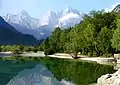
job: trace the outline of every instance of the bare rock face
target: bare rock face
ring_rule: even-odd
[[[97,85],[120,85],[120,68],[118,71],[112,74],[107,74],[100,77],[97,82]]]
[[[120,12],[120,4],[118,4],[113,10],[113,12]]]

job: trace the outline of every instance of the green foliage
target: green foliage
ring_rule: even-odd
[[[98,55],[96,51],[93,51],[93,57],[97,57]]]
[[[60,37],[61,29],[60,28],[56,28],[54,32],[51,34],[49,43],[50,47],[51,48],[52,48],[57,51],[61,50],[60,49]]]
[[[47,49],[43,52],[46,52],[43,54],[47,55],[51,55],[55,53],[54,49],[49,49],[51,48]]]
[[[113,31],[112,30],[105,27],[103,27],[98,35],[98,40],[97,38],[98,45],[98,49],[102,54],[106,54],[111,52],[112,50],[111,44],[111,40],[113,35]]]
[[[4,51],[3,52],[7,51],[11,51],[14,53],[31,52],[31,51],[35,52],[43,50],[44,51],[46,55],[53,54],[58,52],[62,52],[74,54],[76,57],[79,52],[80,52],[85,55],[92,56],[102,56],[108,54],[112,54],[115,52],[120,52],[120,38],[119,40],[120,34],[120,17],[119,13],[111,13],[113,12],[107,13],[102,10],[103,11],[91,11],[88,15],[84,15],[83,20],[78,24],[73,27],[68,28],[64,29],[62,29],[58,27],[54,30],[50,36],[44,41],[43,42],[40,46],[32,46],[14,45],[4,45],[0,46],[0,51]]]
[[[88,52],[88,56],[91,57],[93,56],[92,52]]]
[[[82,55],[87,55],[87,52],[83,50],[82,53]]]
[[[114,31],[113,38],[111,41],[112,41],[112,47],[115,48],[116,48],[116,50],[120,51],[120,19],[118,19],[117,22],[117,29]]]
[[[12,48],[12,52],[15,54],[19,54],[20,52],[21,51],[17,48],[13,49]]]
[[[111,54],[105,54],[102,56],[108,58],[109,57],[113,57],[113,55]]]
[[[24,50],[24,46],[23,45],[19,45],[18,48],[21,52],[22,51]]]
[[[119,35],[120,21],[117,19],[120,19],[120,15],[117,13],[107,13],[102,10],[103,11],[91,11],[89,15],[86,15],[84,16],[82,21],[77,25],[76,25],[73,27],[65,29],[56,28],[52,33],[51,36],[44,41],[41,46],[46,53],[50,53],[54,51],[55,52],[62,52],[71,53],[75,55],[76,57],[79,52],[82,52],[82,54],[92,56],[92,55],[96,57],[99,56],[101,56],[105,54],[113,54],[114,52],[114,48],[119,49],[120,51],[119,38],[120,37]],[[114,31],[115,29],[115,33]],[[116,41],[117,39],[117,43]]]
[[[5,52],[10,51],[14,53],[14,54],[18,54],[24,52],[35,52],[39,51],[39,46],[32,46],[18,45],[4,45],[0,46],[0,51]]]

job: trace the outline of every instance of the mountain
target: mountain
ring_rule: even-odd
[[[119,4],[111,11],[116,12],[120,12],[120,4]]]
[[[16,30],[24,34],[28,34],[32,35],[37,39],[42,39],[42,36],[41,38],[40,33],[37,28],[39,27],[37,27],[38,23],[39,20],[34,18],[30,17],[26,11],[24,9],[23,11],[17,14],[8,14],[5,16],[2,17],[7,21],[5,22],[7,22],[12,25],[12,26],[16,28]]]
[[[76,10],[69,7],[68,7],[62,11],[61,12],[60,16],[59,14],[58,22],[57,26],[63,28],[65,28],[76,25],[76,24],[80,23],[80,22],[82,19],[83,14],[80,12]]]
[[[73,26],[76,24],[80,23],[80,22],[82,19],[83,14],[80,12],[76,10],[69,7],[65,8],[67,9],[62,10],[62,11],[57,13],[50,11],[46,12],[40,19],[36,19],[29,16],[27,12],[23,10],[23,11],[17,14],[8,14],[5,16],[2,17],[7,21],[5,22],[7,22],[13,26],[14,27],[20,32],[24,34],[28,34],[33,35],[36,39],[40,40],[41,39],[47,38],[54,29],[54,28],[59,27],[64,28],[62,29]]]
[[[61,11],[62,12],[55,13],[51,11],[49,11],[46,13],[45,14],[41,19],[39,25],[40,23],[40,26],[44,25],[48,25],[52,27],[53,28],[58,27],[65,28],[73,26],[76,24],[80,23],[80,22],[82,19],[83,13],[80,12],[76,10],[69,7],[67,7],[67,8]]]
[[[37,25],[38,19],[33,18],[29,16],[27,12],[24,10],[23,11],[17,14],[7,14],[7,15],[3,17],[7,22],[21,25],[27,28],[31,28],[32,29],[37,28]]]
[[[39,43],[38,39],[37,41],[33,36],[27,34],[23,34],[19,32],[12,26],[5,21],[4,20],[1,16],[0,19],[0,45],[1,45],[5,44],[3,45],[8,44],[18,44],[31,45]]]
[[[47,12],[46,12],[40,20],[39,25],[39,26],[48,25],[53,27],[56,26],[57,22],[57,18],[58,18],[56,14],[57,13],[51,12],[53,11],[49,11]]]

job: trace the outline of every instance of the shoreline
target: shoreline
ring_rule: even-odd
[[[81,56],[82,58],[76,59],[76,60],[83,60],[83,61],[88,61],[88,62],[95,62],[99,64],[103,64],[103,62],[112,62],[114,60],[114,58],[102,58],[102,57],[88,57],[83,55],[78,55]],[[57,58],[59,59],[62,58],[62,59],[71,59],[71,60],[75,60],[72,58],[72,56],[69,55],[69,54],[65,54],[65,53],[56,53],[52,55],[48,55],[48,57],[51,57],[51,58]],[[22,54],[20,54],[22,56],[22,55],[26,57],[29,57],[29,55],[33,57],[45,57],[45,55],[43,55],[44,54],[44,52],[37,52],[37,53],[34,53],[34,52],[24,52]],[[7,55],[7,54],[13,55],[13,53],[12,52],[0,52],[0,54],[6,54]],[[97,85],[97,83],[93,83],[88,85]],[[11,56],[7,56],[7,57],[11,57]],[[30,54],[28,55],[28,54]]]
[[[95,62],[99,63],[106,62],[113,62],[114,60],[115,59],[111,57],[109,58],[95,57],[87,57],[83,55],[82,54],[82,58],[77,59],[80,60],[81,60]],[[49,57],[58,58],[70,59],[74,59],[68,54],[61,53],[57,53],[53,55],[48,55]]]
[[[29,56],[34,57],[45,57],[44,52],[40,52],[42,51],[36,53],[32,52],[24,52],[21,54],[13,54],[13,52],[9,51],[7,52],[0,52],[0,56],[3,57],[4,57],[16,56],[14,55],[19,56],[31,57]],[[111,57],[109,58],[95,57],[88,57],[84,55],[78,55],[82,58],[77,59],[80,60],[88,61],[100,63],[105,62],[113,62],[114,60],[115,59]],[[54,58],[58,58],[69,59],[73,59],[72,56],[68,55],[70,54],[62,53],[56,53],[52,55],[48,55],[48,57]]]

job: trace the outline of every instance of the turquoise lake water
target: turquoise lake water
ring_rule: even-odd
[[[16,61],[8,60],[0,60],[0,83],[1,81],[0,85],[5,85],[15,76],[21,71],[25,69],[31,69],[35,67],[35,66],[39,64],[43,64],[46,68],[54,74],[54,77],[58,79],[59,80],[66,79],[64,80],[70,81],[77,85],[88,85],[92,83],[95,83],[99,77],[105,74],[110,73],[114,73],[115,71],[113,66],[106,65],[102,65],[95,63],[82,61],[76,60],[63,59],[49,58],[38,58],[40,59],[26,60],[20,60]]]

